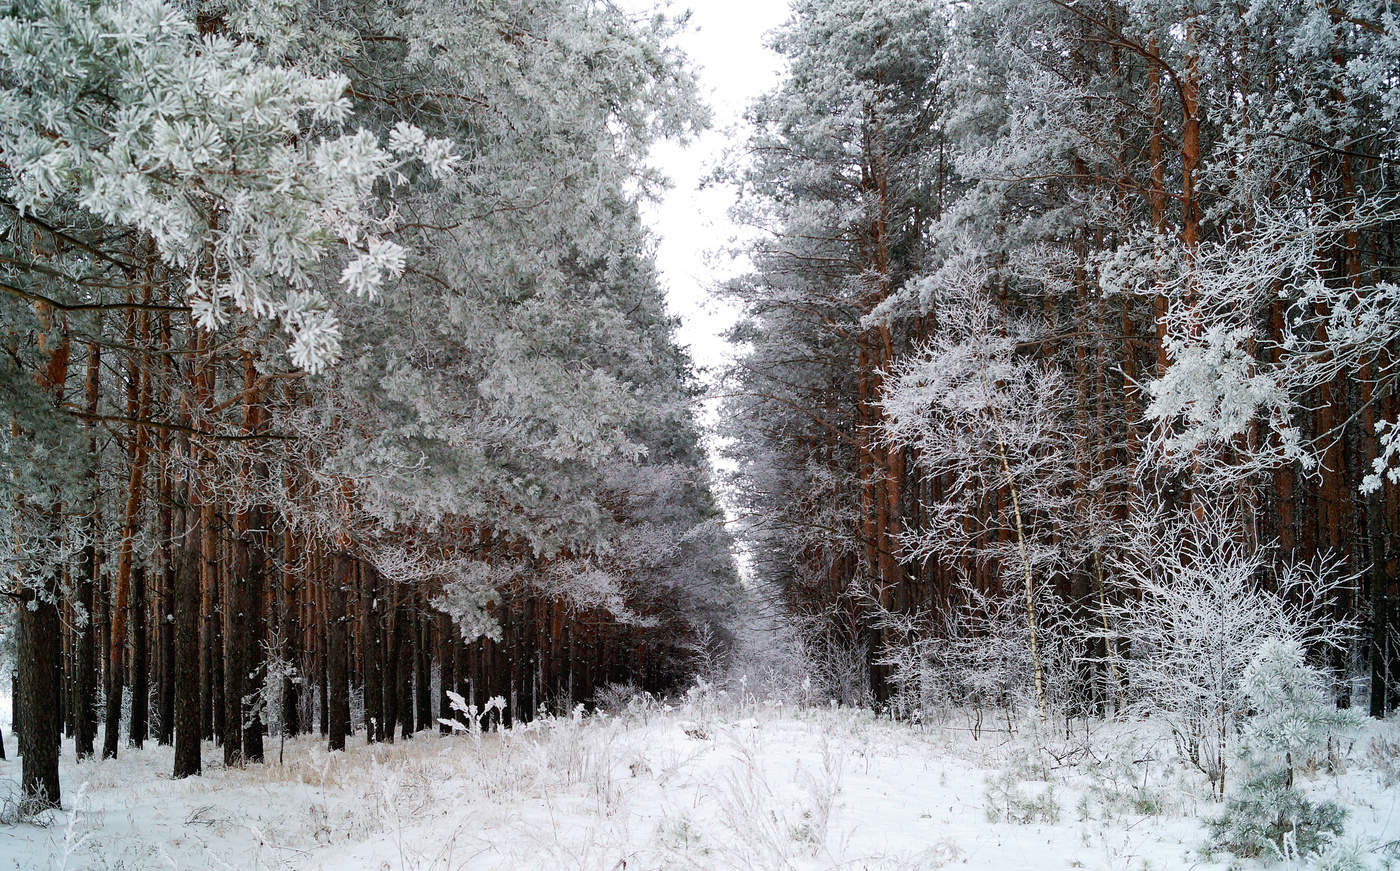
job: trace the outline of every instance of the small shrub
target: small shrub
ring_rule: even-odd
[[[1357,727],[1359,716],[1351,711],[1338,711],[1327,693],[1322,673],[1306,664],[1301,644],[1291,639],[1266,639],[1260,646],[1240,681],[1255,712],[1247,719],[1237,755],[1246,776],[1228,800],[1224,814],[1211,822],[1211,846],[1244,857],[1272,855],[1292,861],[1320,853],[1343,829],[1345,810],[1331,801],[1316,803],[1306,798],[1294,785],[1294,770],[1312,766],[1311,760],[1330,748],[1336,734]]]
[[[1321,852],[1335,836],[1340,835],[1344,829],[1345,810],[1332,801],[1312,802],[1292,786],[1285,771],[1273,770],[1252,777],[1242,785],[1237,794],[1228,800],[1224,814],[1210,822],[1212,847],[1245,858],[1268,856],[1293,860]]]
[[[1033,732],[1022,741],[1016,743],[1004,759],[1001,769],[1004,774],[1018,781],[1049,781],[1053,775],[1048,754],[1042,748],[1044,742]]]
[[[1057,823],[1061,815],[1061,808],[1055,796],[1053,785],[1047,783],[1043,791],[1036,794],[1024,788],[1014,772],[1007,770],[989,780],[984,795],[986,813],[989,823],[1005,822],[1017,824],[1029,824],[1038,822]]]
[[[44,827],[52,825],[54,807],[53,803],[43,799],[23,794],[18,784],[13,782],[0,782],[0,825],[9,825],[24,823]]]
[[[1316,859],[1315,868],[1319,871],[1370,871],[1372,865],[1367,861],[1365,848],[1357,841],[1352,839],[1333,841]]]
[[[1400,783],[1400,735],[1375,736],[1368,744],[1365,753],[1366,761],[1376,770],[1383,788],[1389,789]]]
[[[1096,805],[1105,819],[1128,814],[1142,816],[1158,816],[1167,813],[1169,804],[1168,797],[1163,789],[1149,784],[1146,778],[1152,760],[1136,764],[1124,758],[1110,758],[1089,769],[1090,782],[1079,803],[1079,815],[1084,821],[1092,817],[1092,810]]]
[[[643,691],[635,685],[622,683],[610,683],[595,691],[593,702],[596,709],[614,715],[624,712],[636,697],[646,695]]]

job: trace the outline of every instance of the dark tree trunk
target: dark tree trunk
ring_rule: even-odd
[[[218,635],[215,617],[215,591],[219,579],[214,506],[206,503],[199,506],[200,515],[198,544],[201,564],[199,579],[200,598],[198,607],[200,634],[198,645],[200,692],[197,697],[200,701],[201,732],[205,740],[215,739],[215,710],[220,701],[217,692],[215,653]]]
[[[146,568],[142,566],[133,570],[130,609],[131,656],[132,682],[131,721],[129,727],[129,740],[132,747],[142,748],[148,733],[148,701],[149,697],[146,618]]]
[[[398,607],[396,621],[396,648],[397,652],[395,690],[397,697],[396,703],[402,737],[409,738],[413,733],[414,709],[413,686],[414,652],[416,633],[411,609],[401,602]]]
[[[105,726],[103,758],[116,758],[118,751],[118,738],[127,663],[124,653],[129,643],[133,649],[140,642],[128,621],[131,611],[137,606],[144,608],[144,602],[133,603],[132,584],[135,539],[141,519],[149,428],[141,422],[149,415],[151,380],[146,370],[133,355],[128,364],[127,395],[127,415],[132,419],[128,475],[112,597],[111,620],[112,628],[109,640],[107,719]],[[143,346],[149,333],[149,323],[145,312],[133,313],[126,339],[133,346]],[[144,297],[149,302],[150,292],[148,287]]]
[[[1387,596],[1376,594],[1373,604],[1372,631],[1370,656],[1371,660],[1371,684],[1369,713],[1372,717],[1383,718],[1390,712],[1388,693],[1390,672],[1395,657],[1394,652],[1389,649],[1390,623],[1395,616],[1396,606]]]
[[[353,563],[349,557],[341,553],[334,557],[334,576],[331,580],[327,621],[329,639],[326,669],[328,688],[328,746],[330,751],[344,750],[349,729],[349,711],[347,665],[347,640],[346,611],[347,591],[352,579]]]
[[[399,699],[398,666],[402,644],[401,608],[388,609],[388,601],[386,597],[386,617],[390,622],[388,626],[388,641],[383,646],[384,657],[381,672],[384,722],[381,726],[381,739],[391,743],[395,740],[395,732],[399,717]]]
[[[106,690],[106,706],[104,726],[104,742],[102,755],[103,759],[116,758],[119,739],[119,730],[124,689],[123,676],[124,668],[109,661]]]
[[[87,617],[78,628],[77,645],[74,667],[73,717],[75,728],[75,749],[77,758],[84,759],[93,756],[97,725],[97,713],[94,700],[96,665],[96,605],[95,596],[99,554],[97,544],[99,529],[96,508],[98,497],[97,469],[99,461],[96,433],[93,423],[89,421],[84,424],[90,434],[88,448],[90,463],[86,477],[94,508],[84,522],[88,541],[78,568],[77,597]],[[95,416],[97,412],[100,386],[100,345],[90,344],[85,386],[85,403],[88,413]]]
[[[319,723],[320,732],[323,737],[329,737],[329,716],[330,712],[328,682],[328,667],[327,656],[329,644],[329,630],[325,616],[330,611],[326,603],[326,597],[324,589],[320,596],[322,605],[320,612],[322,616],[317,634],[317,642],[319,647],[317,659],[318,665],[317,676],[319,703],[321,713]],[[324,575],[321,582],[328,582]]]
[[[77,596],[86,614],[86,619],[78,629],[74,670],[74,684],[73,699],[75,731],[75,749],[78,760],[93,756],[97,726],[96,711],[94,699],[96,659],[95,633],[96,629],[93,575],[96,569],[96,543],[90,543],[84,550],[79,569]],[[90,535],[96,536],[96,529],[90,527]]]
[[[260,691],[266,668],[266,651],[264,646],[267,633],[264,602],[266,593],[266,513],[260,509],[254,509],[249,516],[250,527],[246,532],[248,539],[248,570],[244,590],[244,611],[246,648],[244,654],[245,680],[245,695]],[[263,734],[264,726],[261,716],[246,715],[242,737],[244,758],[248,761],[261,763],[264,758]]]
[[[22,761],[22,792],[27,800],[56,807],[61,803],[59,778],[60,720],[59,704],[60,624],[56,601],[57,583],[51,578],[42,592],[31,589],[25,590],[18,609],[19,691],[15,708],[15,723],[19,735],[18,748]]]
[[[363,624],[362,629],[363,659],[364,712],[367,744],[382,740],[384,727],[383,696],[383,657],[381,649],[381,620],[382,608],[377,573],[368,562],[361,562],[359,566],[361,579]]]
[[[447,695],[449,691],[455,691],[456,676],[455,671],[456,658],[455,629],[451,619],[444,614],[438,617],[440,640],[439,658],[440,664],[439,719],[456,719]],[[445,724],[440,724],[441,733],[446,734],[451,731],[451,727]]]
[[[242,700],[245,694],[247,641],[245,634],[245,615],[246,583],[250,567],[248,540],[248,518],[246,513],[240,513],[233,518],[233,564],[224,574],[222,590],[223,711],[221,734],[225,767],[243,764],[243,732],[244,716]]]
[[[174,617],[175,605],[174,594],[176,583],[175,549],[171,539],[173,529],[170,505],[171,496],[168,479],[163,487],[164,496],[161,509],[162,549],[162,579],[159,600],[159,666],[157,670],[159,675],[158,702],[159,730],[157,736],[158,743],[167,746],[172,744],[174,735],[175,661],[175,630]]]
[[[198,509],[187,507],[179,513],[189,516],[179,518],[179,527],[189,529],[182,545],[175,553],[178,560],[174,577],[174,669],[173,732],[174,754],[173,777],[180,778],[200,774],[202,769],[200,747],[201,736],[203,732],[200,671],[201,661],[198,649],[201,619],[200,542],[201,534]]]
[[[157,743],[163,746],[171,746],[174,740],[175,654],[174,593],[176,582],[176,555],[174,539],[174,478],[169,468],[161,463],[158,479],[158,517],[161,574],[156,606],[156,622],[154,644],[158,644],[157,653],[157,712],[158,720]],[[164,380],[160,389],[159,406],[163,408],[171,408],[171,385],[178,374],[174,369],[172,355],[166,355],[170,378]],[[172,435],[170,429],[162,427],[156,433],[158,454],[162,457],[171,457]],[[171,331],[169,314],[160,316],[158,332],[161,349],[168,350],[171,346]]]
[[[415,709],[415,731],[421,731],[429,728],[432,722],[430,681],[431,675],[430,661],[429,624],[427,617],[415,602],[414,630],[416,638],[414,664]]]
[[[282,626],[283,660],[300,668],[301,663],[301,623],[298,613],[298,598],[293,567],[295,554],[294,541],[291,530],[283,530],[283,558],[282,587],[283,605]],[[301,730],[299,701],[302,682],[289,676],[284,679],[282,695],[283,702],[282,723],[284,734],[297,735]]]

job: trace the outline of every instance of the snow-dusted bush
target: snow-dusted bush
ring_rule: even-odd
[[[53,803],[24,795],[13,781],[0,781],[0,825],[6,826],[23,823],[46,827],[53,823]]]
[[[1273,547],[1250,542],[1228,508],[1203,503],[1182,511],[1165,511],[1158,506],[1140,505],[1126,527],[1124,546],[1109,556],[1116,596],[1107,611],[1122,655],[1117,662],[1135,696],[1134,710],[1169,722],[1180,755],[1207,775],[1219,796],[1225,795],[1225,777],[1240,726],[1251,705],[1244,678],[1261,639],[1270,638],[1321,649],[1343,646],[1354,634],[1354,625],[1330,615],[1331,604],[1352,581],[1337,560],[1326,556],[1304,563],[1276,559]]]
[[[1368,742],[1365,751],[1365,759],[1376,772],[1382,787],[1388,789],[1400,784],[1400,729],[1392,728],[1388,734],[1381,734],[1374,737]]]
[[[1294,772],[1319,754],[1330,753],[1337,734],[1360,725],[1360,716],[1349,710],[1338,710],[1327,692],[1323,674],[1306,663],[1302,646],[1296,640],[1271,638],[1260,644],[1240,683],[1253,713],[1246,719],[1237,755],[1247,774],[1228,800],[1224,814],[1211,822],[1211,846],[1245,857],[1271,855],[1291,860],[1317,854],[1342,831],[1346,810],[1332,801],[1310,801],[1294,784]]]
[[[1046,783],[1043,789],[1036,791],[1023,784],[1014,770],[1007,769],[987,781],[984,796],[984,806],[988,821],[994,823],[1005,822],[1019,824],[1029,824],[1038,822],[1055,823],[1060,821],[1061,807],[1056,797],[1053,784]]]
[[[1156,816],[1184,813],[1206,798],[1197,787],[1200,783],[1198,775],[1186,782],[1186,772],[1173,757],[1160,761],[1152,749],[1144,746],[1145,742],[1139,735],[1128,735],[1097,747],[1099,755],[1090,757],[1083,766],[1087,782],[1076,806],[1077,816],[1082,821],[1093,819],[1114,819],[1126,816]]]
[[[616,715],[625,711],[633,701],[639,697],[646,697],[646,693],[634,684],[624,683],[609,683],[595,691],[593,701],[595,708],[611,715]]]
[[[1333,764],[1334,742],[1340,735],[1360,727],[1363,718],[1354,710],[1338,710],[1328,690],[1325,674],[1307,664],[1302,645],[1295,639],[1270,638],[1259,646],[1241,681],[1252,710],[1246,722],[1240,747],[1241,757],[1253,768],[1277,768],[1288,771],[1291,784],[1293,770],[1312,766],[1312,761],[1324,753],[1329,765]]]
[[[809,701],[834,701],[844,706],[859,707],[873,707],[875,698],[871,681],[869,644],[860,628],[854,625],[849,611],[837,605],[817,615],[810,615],[798,621],[795,633],[799,652],[796,657],[805,667],[803,682]]]
[[[1289,783],[1287,773],[1281,770],[1271,770],[1245,780],[1237,794],[1228,798],[1224,814],[1210,822],[1211,847],[1244,857],[1274,856],[1286,859],[1297,859],[1317,853],[1334,837],[1342,833],[1346,811],[1332,801],[1313,802]]]
[[[1353,839],[1338,839],[1328,844],[1313,860],[1313,867],[1319,871],[1369,871],[1373,866],[1366,857],[1368,851],[1360,841]]]
[[[925,720],[941,718],[949,706],[966,707],[971,713],[974,736],[980,734],[987,713],[1004,715],[1008,730],[1013,730],[1022,712],[1036,706],[1035,662],[1027,642],[1029,627],[1023,592],[991,596],[968,588],[965,603],[936,621],[919,614],[880,613],[883,642],[875,662],[888,669],[888,678],[895,691],[889,703],[895,714]],[[1065,602],[1047,585],[1035,591],[1036,612],[1039,616],[1039,665],[1044,681],[1043,694],[1049,711],[1065,711],[1074,706],[1086,688],[1079,671],[1083,662],[1082,639],[1065,612]]]

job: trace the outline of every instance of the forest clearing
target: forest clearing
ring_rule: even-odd
[[[1202,856],[1203,818],[1216,811],[1208,789],[1175,762],[1165,742],[1143,741],[1140,724],[1078,724],[1090,731],[1068,736],[1014,736],[992,723],[973,741],[970,716],[951,713],[943,724],[899,724],[858,709],[805,706],[707,688],[669,704],[636,697],[609,714],[541,719],[514,731],[447,735],[425,732],[394,745],[357,743],[333,755],[312,735],[289,740],[279,763],[224,770],[211,756],[205,779],[176,781],[164,777],[170,750],[153,747],[87,768],[72,810],[53,812],[44,824],[0,828],[0,868],[6,869],[412,869],[794,869],[1079,868],[1111,870],[1231,868],[1228,855]],[[1323,867],[1344,868],[1397,854],[1396,832],[1400,811],[1399,729],[1392,722],[1355,736],[1344,769],[1309,781],[1308,795],[1337,800],[1351,811],[1347,839]]]

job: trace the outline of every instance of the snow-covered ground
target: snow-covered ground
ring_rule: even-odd
[[[1142,738],[1148,724],[1114,723],[1034,739],[984,729],[975,741],[967,717],[952,715],[942,724],[898,724],[850,709],[804,708],[709,693],[672,706],[640,703],[617,715],[548,719],[516,731],[475,736],[426,734],[391,745],[366,746],[358,737],[346,754],[328,754],[319,737],[288,741],[280,763],[275,739],[266,765],[224,770],[213,745],[206,748],[204,777],[172,781],[168,747],[122,752],[120,760],[74,763],[67,745],[62,769],[66,808],[35,823],[0,824],[0,868],[183,869],[730,869],[836,868],[1119,869],[1225,868],[1228,858],[1204,859],[1202,818],[1217,812],[1201,781],[1173,761],[1167,744],[1152,750]],[[1400,839],[1400,788],[1385,788],[1371,740],[1400,741],[1400,723],[1371,724],[1350,748],[1345,774],[1316,776],[1308,790],[1335,798],[1350,809],[1347,834],[1376,868],[1384,866],[1382,844]],[[9,724],[4,722],[9,760],[0,763],[0,795],[12,795],[19,774]]]

